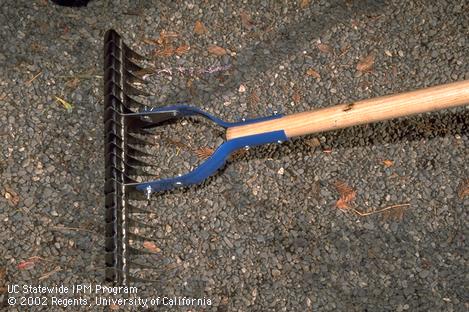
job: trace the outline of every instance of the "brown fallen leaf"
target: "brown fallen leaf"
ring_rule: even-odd
[[[304,9],[309,6],[310,2],[310,0],[300,0],[299,3],[300,8],[303,9]]]
[[[311,147],[314,148],[321,146],[321,142],[320,141],[317,137],[314,137],[310,139],[306,139],[305,142],[306,145]]]
[[[146,44],[152,45],[156,45],[159,44],[158,40],[153,39],[149,38],[143,38],[142,41]]]
[[[249,97],[249,101],[251,105],[255,105],[259,103],[260,99],[255,90],[253,90]]]
[[[254,24],[250,16],[247,12],[243,11],[241,11],[240,16],[242,24],[244,27],[250,30],[251,29],[254,27]]]
[[[306,73],[307,75],[317,79],[320,79],[321,77],[321,75],[315,70],[311,68],[306,71]]]
[[[212,45],[208,47],[208,52],[217,56],[222,56],[227,54],[227,52],[224,48],[214,45]]]
[[[458,195],[460,199],[462,199],[467,196],[469,196],[469,178],[463,181],[462,181],[458,189]]]
[[[11,206],[17,206],[19,202],[20,199],[18,194],[11,188],[7,186],[5,186],[4,189],[4,196],[7,200]]]
[[[388,168],[393,166],[394,164],[395,163],[391,160],[385,159],[387,160],[383,160],[382,162],[384,166]]]
[[[169,31],[163,30],[160,33],[160,39],[166,40],[171,38],[175,38],[178,37],[178,33],[173,31]]]
[[[357,70],[361,72],[368,72],[372,70],[374,65],[375,59],[375,57],[373,53],[370,54],[359,61],[356,67]]]
[[[300,93],[297,91],[295,91],[292,97],[293,102],[297,104],[301,101],[301,97],[302,98]]]
[[[334,185],[336,189],[340,196],[339,200],[336,203],[336,207],[340,209],[345,210],[350,208],[350,203],[354,201],[356,197],[356,191],[344,182],[340,180],[334,181]]]
[[[214,149],[207,147],[202,147],[200,148],[195,150],[194,152],[196,155],[200,160],[204,160],[208,158],[214,153]]]
[[[190,50],[190,46],[188,45],[182,45],[177,48],[176,48],[174,52],[175,52],[175,54],[180,56],[181,55],[182,55],[186,53]]]
[[[169,46],[164,47],[163,49],[155,50],[154,55],[156,56],[165,57],[169,57],[175,54],[175,48],[169,45]]]
[[[202,35],[206,33],[207,31],[207,30],[203,23],[199,20],[195,22],[194,28],[194,32],[198,35]]]
[[[157,253],[161,251],[161,249],[157,247],[155,243],[148,241],[144,241],[143,243],[143,247],[149,251],[153,253]]]
[[[320,51],[324,53],[330,53],[332,52],[332,48],[328,45],[323,43],[318,43],[317,46]]]

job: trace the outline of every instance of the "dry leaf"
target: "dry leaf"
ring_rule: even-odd
[[[335,188],[340,195],[339,199],[336,203],[336,207],[343,210],[348,209],[350,208],[349,204],[355,200],[356,196],[356,191],[345,183],[345,182],[338,180],[334,183]]]
[[[459,187],[458,192],[458,196],[462,199],[467,196],[469,196],[469,179],[464,180],[466,181],[462,181]]]
[[[226,54],[227,52],[224,48],[214,45],[212,45],[208,47],[208,52],[217,56],[222,56]]]
[[[196,156],[201,160],[204,160],[210,157],[214,152],[215,151],[211,148],[207,147],[201,147],[203,148],[196,149],[195,152]]]
[[[300,0],[299,5],[301,9],[303,9],[307,7],[308,5],[309,7],[310,1],[311,0]]]
[[[186,53],[190,50],[190,46],[188,45],[183,45],[179,46],[179,47],[175,49],[175,54],[180,55],[182,55]]]
[[[319,73],[315,70],[311,68],[306,71],[306,73],[307,75],[317,79],[320,79],[321,77]]]
[[[292,97],[292,98],[294,102],[294,103],[298,104],[301,100],[302,96],[301,98],[301,94],[297,91],[295,91]]]
[[[260,99],[256,92],[254,91],[256,90],[253,90],[249,97],[249,101],[251,105],[255,105],[259,103]]]
[[[203,23],[200,21],[196,21],[194,27],[194,32],[198,35],[203,35],[207,30]]]
[[[373,55],[372,53],[360,60],[356,67],[357,70],[361,72],[366,72],[371,71],[374,65],[375,59],[374,53]]]
[[[254,26],[254,24],[251,18],[247,12],[243,11],[241,11],[240,16],[242,24],[245,28],[250,29]]]
[[[178,34],[176,32],[172,31],[170,31],[162,30],[160,33],[160,39],[164,39],[165,40],[170,38],[174,38],[178,37]]]
[[[320,140],[316,137],[314,137],[310,139],[306,139],[305,141],[306,145],[307,145],[313,148],[319,147],[321,144]]]
[[[158,40],[153,39],[149,38],[143,38],[142,40],[145,44],[154,45],[159,44]]]
[[[383,160],[383,165],[388,168],[393,166],[394,164],[395,163],[391,160],[385,159],[387,160]]]
[[[332,48],[328,45],[323,43],[318,43],[317,46],[320,51],[324,53],[330,53],[332,52]]]
[[[148,241],[144,241],[143,243],[143,247],[149,251],[153,253],[157,253],[161,251],[161,249],[157,247],[155,243]]]
[[[174,47],[173,47],[170,45],[162,49],[157,50],[154,52],[155,56],[165,57],[169,57],[173,55],[174,55],[175,51]]]

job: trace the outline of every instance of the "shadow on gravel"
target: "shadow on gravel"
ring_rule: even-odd
[[[326,30],[362,15],[368,16],[378,14],[385,6],[385,1],[381,0],[348,1],[344,0],[335,0],[329,2],[329,7],[305,17],[298,22],[293,22],[280,27],[277,33],[267,36],[268,38],[253,46],[243,49],[238,55],[233,63],[229,73],[222,73],[211,75],[205,79],[201,77],[193,86],[191,92],[186,92],[182,96],[177,90],[167,96],[170,102],[193,102],[198,105],[211,96],[219,98],[227,92],[237,90],[240,81],[248,81],[258,78],[259,74],[277,66],[291,55],[297,53],[302,47],[321,35]]]
[[[273,152],[266,146],[260,147],[246,154],[246,159],[272,158],[278,159],[286,155],[290,151],[307,145],[305,141],[314,136],[325,136],[325,142],[322,147],[346,149],[356,147],[364,147],[369,146],[402,143],[412,141],[416,142],[441,137],[458,135],[465,136],[469,135],[469,110],[457,112],[448,112],[432,113],[424,116],[414,117],[359,126],[307,136],[295,139],[281,146],[275,147]]]

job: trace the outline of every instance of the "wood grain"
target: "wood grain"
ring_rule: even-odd
[[[247,125],[228,128],[226,132],[226,140],[262,133],[280,130],[284,130],[288,137],[292,137],[349,127],[351,126],[370,123],[427,112],[439,110],[469,104],[469,80],[465,80],[404,93],[359,101],[295,114],[276,119]]]

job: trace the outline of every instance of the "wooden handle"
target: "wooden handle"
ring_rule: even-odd
[[[394,95],[385,96],[351,103],[299,113],[272,120],[228,128],[226,132],[226,140],[257,134],[280,130],[284,130],[287,137],[292,137],[325,131],[339,129],[361,124],[371,123],[420,113],[433,111],[462,105],[469,104],[469,80],[457,82]]]

